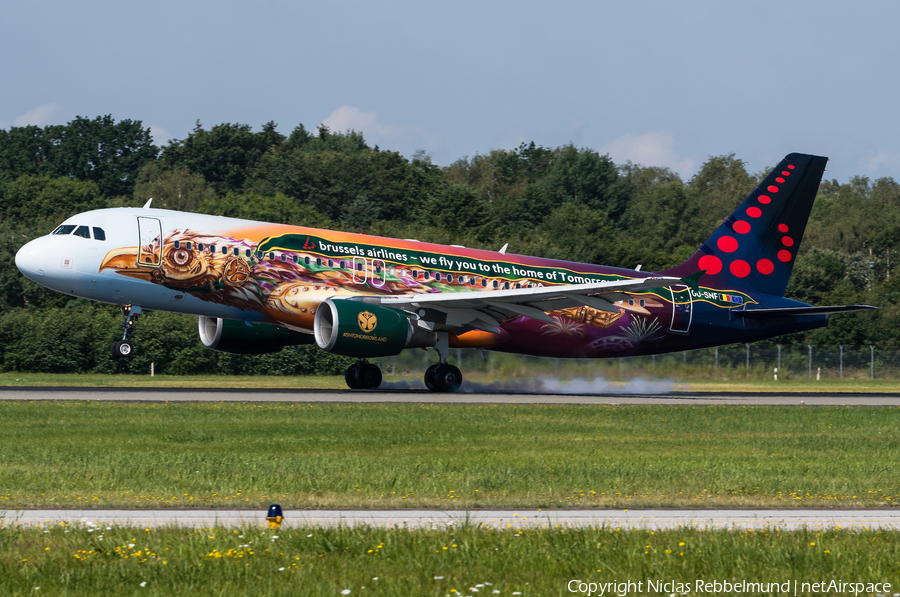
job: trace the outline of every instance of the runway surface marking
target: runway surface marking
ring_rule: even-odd
[[[606,526],[611,528],[660,530],[687,527],[699,529],[758,529],[776,527],[788,530],[806,528],[879,529],[900,530],[900,510],[882,509],[836,510],[801,509],[679,510],[649,509],[538,510],[534,509],[504,510],[440,510],[411,509],[401,510],[285,510],[284,527],[312,527],[357,526],[427,528],[453,528],[465,525],[490,528],[559,527],[591,527]],[[61,524],[90,527],[104,525],[155,527],[176,526],[193,527],[233,526],[265,526],[265,510],[101,510],[56,509],[52,510],[0,510],[0,525],[49,526]]]
[[[394,391],[386,390],[364,391],[335,390],[243,389],[131,388],[14,387],[0,387],[0,401],[74,400],[141,402],[304,402],[327,403],[417,403],[500,404],[611,404],[730,405],[885,406],[900,406],[900,394],[744,393],[674,392],[659,394],[537,394],[515,393],[463,393],[444,394],[412,390]]]

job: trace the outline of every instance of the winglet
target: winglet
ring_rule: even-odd
[[[695,291],[699,290],[699,281],[702,276],[707,273],[707,270],[700,270],[695,273],[688,276],[683,277],[681,280],[691,289]]]

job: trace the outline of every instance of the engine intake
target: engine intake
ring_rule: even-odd
[[[312,344],[313,340],[312,336],[270,324],[256,323],[249,325],[245,321],[199,316],[199,333],[201,341],[207,348],[222,352],[241,355],[262,354],[280,352],[285,346],[292,345]]]
[[[436,345],[437,337],[433,331],[420,327],[400,310],[343,299],[334,299],[328,298],[319,305],[314,320],[314,332],[315,340],[319,348],[332,353],[359,358],[367,358],[397,355],[405,348],[428,347]]]

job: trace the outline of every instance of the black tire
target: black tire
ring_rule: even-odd
[[[371,363],[367,363],[359,366],[356,372],[356,382],[359,388],[364,389],[374,389],[380,386],[382,382],[382,373],[379,367]]]
[[[111,353],[114,358],[127,358],[132,354],[133,348],[130,342],[126,340],[121,340],[112,343],[111,348]]]
[[[456,367],[447,363],[443,363],[437,369],[434,376],[434,380],[435,390],[441,392],[456,392],[462,384],[462,375],[460,370]]]
[[[440,366],[440,363],[431,366],[426,369],[424,376],[424,382],[428,390],[433,391],[437,391],[435,383],[435,374],[437,370]]]
[[[360,387],[357,383],[357,372],[359,368],[360,364],[359,363],[349,366],[345,372],[345,381],[350,389],[360,389]]]

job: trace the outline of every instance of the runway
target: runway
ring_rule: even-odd
[[[364,526],[410,528],[455,528],[465,525],[487,528],[564,527],[580,528],[606,526],[611,528],[664,530],[685,527],[700,529],[757,529],[777,527],[787,530],[836,528],[900,530],[900,509],[819,510],[813,509],[695,509],[645,509],[541,510],[529,509],[507,510],[410,510],[285,510],[284,527],[307,527]],[[238,527],[265,526],[265,510],[94,510],[57,509],[53,510],[0,510],[0,525],[47,526],[66,524],[87,527],[116,525],[120,526],[151,527],[179,526],[204,528],[218,526]]]
[[[361,391],[339,390],[146,388],[64,387],[0,387],[0,401],[76,400],[132,402],[299,402],[322,403],[412,403],[477,404],[626,404],[689,405],[872,406],[900,406],[900,393],[844,394],[812,393],[713,393],[677,391],[663,392],[650,390],[645,393],[618,393],[614,391],[599,393],[531,393],[520,391],[461,392],[450,394],[431,393],[425,390],[399,389]]]

